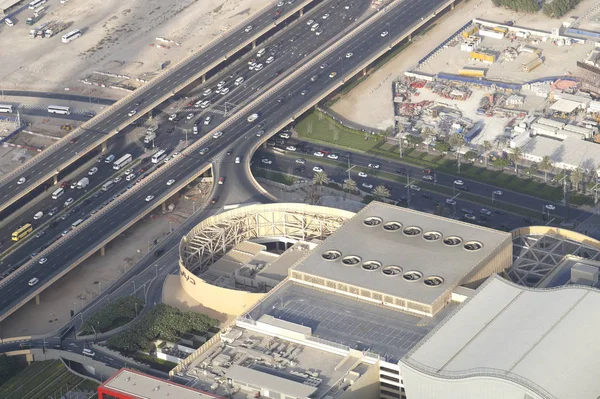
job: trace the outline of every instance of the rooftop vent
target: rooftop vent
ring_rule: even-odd
[[[329,261],[338,260],[342,255],[340,251],[334,250],[328,250],[324,252],[323,251],[322,258]]]
[[[382,223],[382,219],[379,217],[366,217],[363,222],[365,226],[373,227],[381,224]]]
[[[414,226],[408,226],[410,227],[406,227],[403,231],[404,234],[408,236],[416,236],[420,234],[421,234],[422,230],[421,228]]]
[[[464,244],[464,248],[469,251],[476,251],[480,250],[483,246],[484,245],[480,242],[476,241],[470,241]]]
[[[437,241],[441,239],[442,238],[442,234],[436,231],[431,231],[423,234],[423,238],[428,241]]]
[[[387,231],[396,231],[401,229],[402,228],[402,224],[398,222],[394,221],[390,221],[392,222],[387,222],[383,225],[383,229]]]
[[[462,243],[462,239],[460,237],[454,236],[451,236],[447,237],[443,240],[444,244],[448,245],[449,246],[456,246],[461,244]]]
[[[423,282],[426,286],[433,287],[435,287],[441,285],[444,281],[442,277],[438,276],[430,276],[426,278],[425,278]]]
[[[382,269],[382,273],[387,276],[396,276],[401,274],[402,273],[402,269],[400,266],[392,265],[388,265],[390,266],[386,266]]]
[[[363,262],[362,268],[365,270],[370,271],[374,271],[378,269],[382,266],[381,262],[372,260],[368,261]]]
[[[361,258],[358,256],[354,255],[350,255],[343,258],[342,261],[343,264],[349,266],[353,266],[358,264],[361,262]]]
[[[403,276],[404,280],[414,282],[412,281],[417,281],[422,278],[422,273],[418,271],[407,271]]]

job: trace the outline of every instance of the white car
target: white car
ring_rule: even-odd
[[[21,177],[17,182],[18,185],[21,185],[25,183],[26,182],[26,178],[25,177]]]
[[[369,163],[368,166],[370,168],[379,169],[380,167],[380,165],[376,163]]]
[[[493,194],[497,196],[501,196],[503,195],[503,191],[499,190],[495,190],[494,192],[493,190]]]
[[[177,117],[177,115],[175,114],[171,114],[168,119],[170,121],[172,121],[176,119]]]
[[[388,31],[384,31],[381,33],[381,37],[385,37],[387,36],[389,32]]]
[[[226,87],[225,87],[221,89],[220,93],[221,95],[225,95],[229,93],[230,89]]]
[[[39,264],[45,264],[48,260],[48,259],[44,257],[43,259],[42,257],[39,261]]]
[[[217,139],[223,135],[223,132],[221,131],[217,131],[219,132],[215,132],[212,137],[215,139]]]
[[[68,198],[66,202],[65,200],[64,206],[67,207],[71,205],[74,201],[74,199],[73,198],[69,198],[69,200]]]
[[[265,60],[266,65],[267,64],[273,63],[272,62],[276,59],[273,56],[271,56],[269,57]]]
[[[432,175],[423,175],[422,179],[425,180],[429,181],[433,181],[434,179]]]
[[[415,185],[410,185],[410,190],[418,192],[422,191],[421,190],[421,188],[419,186]]]
[[[307,162],[304,159],[300,158],[301,159],[297,159],[296,158],[295,163],[301,164],[305,164]]]
[[[476,216],[475,216],[471,214],[465,214],[464,217],[465,219],[473,221],[476,221]]]
[[[167,186],[170,186],[175,183],[175,179],[171,179],[167,181]]]
[[[126,176],[131,175],[133,173],[133,169],[127,169],[124,173]]]
[[[218,87],[219,89],[225,86],[226,82],[224,81],[219,81],[217,85],[217,89]]]
[[[204,90],[202,94],[204,95],[202,96],[207,96],[211,94],[212,93],[212,89],[208,88]]]
[[[121,181],[122,179],[122,177],[120,176],[118,176],[114,178],[113,181],[115,183],[117,183]]]
[[[336,154],[332,153],[328,155],[327,154],[327,158],[336,160],[340,157]]]
[[[284,139],[289,139],[291,137],[289,133],[285,132],[282,132],[278,134],[278,136]]]
[[[371,189],[373,188],[373,185],[368,183],[362,183],[362,187],[364,188]]]
[[[252,26],[250,25],[246,27],[245,30],[246,33],[250,32],[252,30]]]
[[[211,116],[207,116],[204,121],[204,125],[209,125],[212,119],[212,117]]]
[[[294,146],[290,146],[292,145],[286,147],[287,152],[288,151],[296,151],[296,147]]]
[[[145,199],[146,202],[149,202],[153,200],[154,198],[154,196],[152,195],[148,195]]]
[[[244,81],[244,77],[239,77],[235,80],[234,84],[237,86],[243,83]]]
[[[255,62],[249,62],[248,67],[249,70],[254,70],[255,66],[256,68],[257,63]]]
[[[445,200],[446,204],[454,206],[455,204],[456,206],[456,201],[452,199],[447,199]]]
[[[131,110],[128,114],[128,116],[132,117],[133,116],[137,113],[137,110],[135,109],[133,110]]]
[[[347,5],[343,8],[347,10],[350,9],[350,5]]]
[[[323,15],[322,18],[323,19],[328,19],[330,15],[331,14],[327,13]]]
[[[272,164],[272,160],[271,160],[267,158],[264,158],[260,161],[264,164],[270,165]]]
[[[314,166],[313,169],[314,172],[323,172],[323,169],[319,166]]]
[[[136,175],[132,173],[126,176],[126,181],[130,181],[134,179],[135,179]]]
[[[556,208],[555,206],[551,204],[547,204],[546,206],[545,204],[545,208],[548,210],[554,211]]]
[[[454,183],[455,185],[462,186],[464,185],[464,182],[461,180],[455,180]]]
[[[91,176],[98,172],[98,168],[96,167],[91,168],[88,172],[88,175]]]
[[[277,7],[280,7],[284,6],[285,3],[283,1],[279,1],[277,4]]]
[[[480,208],[480,213],[487,216],[492,216],[492,212],[486,209],[487,208],[482,208],[481,210]]]
[[[204,109],[210,106],[211,105],[211,101],[207,100],[204,101],[200,103],[200,108]]]
[[[260,63],[258,64],[254,67],[255,72],[256,71],[261,71],[259,70],[263,69],[263,65],[264,64]]]
[[[313,19],[309,19],[311,20],[308,20],[306,24],[309,26],[314,24],[315,21]]]
[[[362,178],[364,178],[368,177],[368,174],[362,171],[358,173],[358,176]]]
[[[192,120],[190,119],[194,118],[195,114],[193,113],[189,113],[186,117],[187,120]]]
[[[203,155],[209,152],[209,148],[204,148],[200,150],[199,153],[201,155]]]
[[[317,157],[324,157],[325,154],[320,151],[316,151],[318,152],[314,152],[313,155]]]
[[[175,152],[172,154],[172,158],[176,158],[179,154],[179,152]]]
[[[247,121],[251,123],[252,122],[256,121],[257,120],[259,115],[257,114],[259,113],[254,113],[250,115],[247,119]]]
[[[351,52],[347,52],[345,57],[347,58],[351,58],[353,55],[353,53]]]

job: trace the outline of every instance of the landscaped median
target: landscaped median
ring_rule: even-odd
[[[368,134],[342,125],[326,114],[316,110],[299,121],[295,127],[298,136],[303,140],[326,146],[367,153],[383,158],[410,165],[434,169],[439,172],[457,176],[457,164],[456,160],[446,158],[439,153],[430,153],[418,151],[410,148],[404,150],[403,157],[400,159],[398,146],[386,143],[383,136]],[[549,185],[530,178],[524,178],[498,170],[490,169],[463,162],[461,166],[460,176],[491,185],[495,187],[507,189],[554,202],[562,200],[563,196],[562,187]],[[572,203],[579,205],[592,203],[592,199],[582,195],[575,194],[571,196]]]
[[[79,332],[80,335],[89,335],[111,331],[134,320],[144,307],[144,301],[139,299],[134,296],[128,296],[119,298],[108,304],[85,320]]]

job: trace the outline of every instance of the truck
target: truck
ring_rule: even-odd
[[[89,183],[89,179],[88,177],[84,177],[77,183],[77,187],[78,189],[82,189],[86,187]]]
[[[529,72],[533,70],[539,66],[543,63],[542,59],[538,57],[534,58],[534,59],[527,63],[522,66],[524,71],[527,72]]]
[[[39,21],[43,16],[43,14],[37,14],[32,17],[27,18],[26,23],[28,25],[33,25]]]
[[[148,144],[152,142],[156,137],[156,132],[148,132],[143,141],[146,144]]]

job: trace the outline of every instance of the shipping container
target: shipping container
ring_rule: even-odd
[[[489,30],[480,29],[478,33],[480,36],[493,38],[496,39],[503,39],[504,37],[504,33],[498,32],[493,31]]]
[[[485,75],[485,70],[483,69],[467,68],[463,68],[458,71],[458,74],[461,76],[480,77],[484,77]]]
[[[477,33],[478,32],[478,28],[475,26],[461,33],[463,38],[467,38],[472,35]]]
[[[539,66],[543,63],[541,59],[538,57],[536,57],[536,58],[529,62],[523,65],[523,69],[525,72],[529,72],[533,70]]]
[[[499,32],[505,34],[508,32],[508,29],[503,27],[494,27],[493,30],[497,32]]]
[[[495,55],[481,52],[474,52],[474,51],[470,53],[470,58],[490,63],[494,63],[495,61]]]

